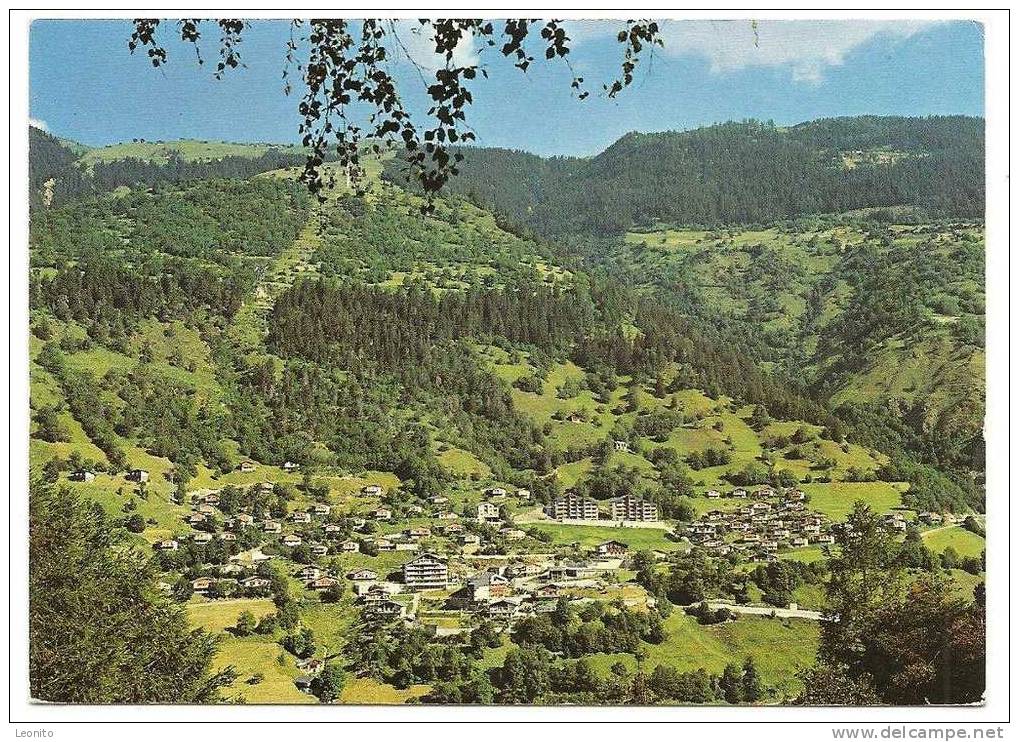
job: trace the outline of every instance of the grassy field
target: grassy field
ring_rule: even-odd
[[[129,158],[133,158],[160,163],[168,162],[171,156],[180,157],[187,161],[200,161],[218,159],[228,156],[235,156],[253,158],[258,157],[273,149],[296,152],[298,148],[294,145],[262,143],[240,143],[200,140],[149,141],[124,142],[90,149],[81,156],[79,162],[87,166],[100,162],[109,162]]]
[[[236,625],[238,618],[243,611],[250,611],[258,619],[274,612],[275,607],[271,599],[248,599],[205,601],[201,599],[196,599],[186,605],[189,621],[194,625],[213,632],[221,632]]]
[[[348,678],[340,697],[340,702],[344,704],[365,705],[397,705],[406,703],[409,699],[418,698],[429,692],[431,686],[423,685],[413,685],[405,689],[398,689],[368,678]]]
[[[882,513],[901,506],[904,485],[896,483],[878,482],[834,482],[805,484],[801,487],[810,497],[809,507],[820,512],[837,521],[844,520],[853,507],[855,502],[861,500],[877,512]]]
[[[302,704],[317,703],[317,699],[298,690],[294,684],[294,679],[302,674],[296,666],[294,657],[285,652],[273,639],[257,636],[239,638],[231,636],[222,640],[214,661],[214,669],[219,669],[232,666],[238,674],[237,680],[223,692],[227,700],[240,700],[252,704]],[[260,682],[251,682],[259,673],[263,676]]]
[[[588,549],[608,540],[615,540],[626,544],[634,551],[646,549],[669,551],[681,548],[681,544],[667,539],[665,529],[639,528],[625,528],[609,526],[588,526],[554,523],[539,523],[526,526],[552,535],[554,544],[561,545],[580,544],[581,548]]]
[[[685,671],[692,671],[702,667],[712,673],[719,674],[729,662],[741,663],[749,656],[753,657],[764,683],[781,695],[794,695],[801,687],[795,674],[813,663],[818,639],[818,628],[816,622],[750,617],[743,617],[736,621],[712,626],[702,626],[677,608],[665,621],[668,639],[661,645],[643,645],[647,656],[642,665],[648,672],[661,663]],[[593,665],[605,674],[614,662],[621,661],[632,671],[638,664],[632,655],[603,654],[592,657]]]
[[[950,527],[937,528],[924,532],[922,538],[927,547],[936,553],[943,553],[949,546],[953,547],[960,557],[970,556],[977,557],[986,549],[986,542],[984,538],[967,530],[960,526],[948,526]]]

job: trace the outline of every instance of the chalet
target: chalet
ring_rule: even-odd
[[[162,551],[175,551],[179,549],[179,544],[177,540],[170,539],[157,542],[153,545],[154,549]]]
[[[240,585],[247,590],[261,590],[269,587],[271,583],[270,579],[258,576],[252,576],[241,580]]]
[[[238,470],[243,473],[249,473],[254,472],[257,468],[257,464],[254,462],[249,460],[245,460],[238,465]]]
[[[523,540],[527,535],[524,531],[508,527],[500,529],[500,534],[509,541],[516,541]]]
[[[384,490],[382,486],[378,484],[370,484],[363,487],[362,491],[365,495],[372,496],[380,496],[383,494]]]
[[[258,486],[258,491],[264,495],[272,494],[276,486],[271,482],[261,482]]]
[[[539,587],[534,593],[535,597],[542,599],[557,599],[560,595],[560,587],[554,583],[550,583]]]
[[[464,533],[460,538],[461,543],[464,545],[480,545],[481,538],[477,534],[469,533]]]
[[[295,678],[294,682],[295,686],[300,692],[307,693],[311,693],[311,686],[314,679],[311,675],[302,675]]]
[[[616,556],[625,555],[628,550],[628,546],[624,543],[614,540],[610,540],[601,543],[596,546],[595,550],[598,555],[605,556]]]
[[[793,537],[790,541],[790,545],[794,548],[798,548],[807,546],[809,542],[807,538],[802,536]]]
[[[618,452],[629,452],[629,442],[622,440],[614,440],[613,444],[614,446],[614,450]]]
[[[231,542],[236,541],[237,537],[236,534],[228,532],[222,532],[217,535],[220,540],[226,542]]]
[[[204,513],[195,512],[191,514],[185,519],[189,524],[193,525],[197,525],[202,524],[206,522],[208,516]]]
[[[458,520],[459,518],[458,514],[454,512],[448,511],[443,511],[437,513],[435,517],[439,520]]]
[[[310,546],[311,553],[315,556],[324,556],[328,554],[328,547],[323,544],[314,544]]]
[[[710,499],[717,499],[721,498],[721,493],[716,490],[708,490],[706,493],[706,497]]]
[[[318,516],[328,516],[331,512],[331,506],[327,504],[323,503],[317,503],[313,505],[312,510],[313,513]]]
[[[546,508],[546,513],[552,518],[558,520],[597,520],[599,515],[597,503],[593,499],[572,494],[568,494],[556,500]]]
[[[308,588],[315,590],[324,590],[335,586],[339,583],[335,578],[325,575],[312,580],[308,584]]]
[[[132,469],[124,476],[128,481],[132,481],[140,483],[148,482],[150,478],[150,474],[147,470],[141,469]]]
[[[356,582],[359,581],[374,581],[378,579],[378,573],[373,570],[367,569],[359,569],[347,574],[349,579]]]
[[[325,534],[329,536],[335,536],[342,533],[343,529],[339,524],[326,524],[323,529]]]
[[[446,535],[453,534],[462,533],[465,529],[464,525],[457,523],[451,523],[444,526],[443,531]]]
[[[431,536],[431,529],[424,527],[408,528],[404,532],[407,538],[414,539],[427,538]]]
[[[294,462],[285,461],[281,467],[285,472],[290,473],[294,472],[300,469],[300,465]]]
[[[220,498],[218,494],[214,492],[205,494],[200,498],[203,503],[214,506],[220,504]]]
[[[373,516],[376,520],[390,520],[392,517],[392,513],[390,509],[386,508],[380,508],[374,511]]]
[[[497,506],[490,502],[480,502],[477,506],[476,510],[477,514],[477,519],[481,521],[490,521],[499,519],[499,510]]]
[[[646,500],[626,495],[621,497],[617,497],[610,500],[610,512],[612,520],[621,521],[658,521],[658,506]]]
[[[307,565],[297,572],[297,577],[300,579],[306,581],[317,579],[318,577],[322,576],[323,572],[321,568],[313,565]]]
[[[396,550],[396,546],[393,541],[385,538],[377,538],[374,542],[376,549],[381,552],[388,552]]]
[[[518,609],[518,605],[512,601],[506,600],[499,600],[493,602],[488,605],[488,614],[490,618],[501,620],[507,620],[512,618]]]
[[[773,540],[769,540],[765,541],[762,541],[760,545],[761,548],[768,552],[774,552],[778,550],[779,546],[777,542]]]
[[[365,610],[371,617],[379,619],[395,619],[403,616],[405,609],[403,605],[396,601],[388,599],[381,599],[383,600],[372,601],[366,604]]]
[[[95,480],[96,476],[94,472],[86,470],[79,470],[72,472],[68,476],[69,481],[88,482]]]
[[[254,519],[251,515],[244,513],[240,513],[235,516],[235,521],[239,524],[243,526],[248,526],[253,525]]]
[[[210,590],[215,581],[211,578],[207,577],[200,577],[192,580],[192,588],[194,592],[201,593],[203,594],[209,590]]]
[[[435,554],[426,552],[407,562],[403,567],[403,576],[405,584],[413,588],[445,588],[448,583],[448,569],[446,563]]]
[[[522,488],[518,489],[516,493],[517,497],[523,500],[530,500],[532,495],[531,491],[528,489]]]
[[[814,539],[816,543],[825,544],[835,544],[835,537],[830,534],[821,534]]]
[[[448,497],[441,495],[435,495],[428,498],[428,503],[435,505],[440,505],[448,503]]]
[[[280,533],[282,529],[282,525],[275,521],[268,520],[263,523],[263,531],[266,533]]]
[[[407,508],[410,513],[417,515],[423,514],[425,509],[421,506],[416,504],[410,504]]]
[[[739,499],[745,499],[747,496],[747,490],[740,488],[732,490],[731,497]]]
[[[503,597],[509,593],[509,579],[499,574],[487,571],[479,573],[468,580],[466,586],[469,599],[475,603]]]
[[[356,553],[360,551],[360,547],[358,542],[353,540],[345,540],[340,544],[340,548],[341,552],[346,553]]]
[[[194,509],[198,512],[207,515],[211,515],[215,514],[216,510],[211,504],[206,504],[204,503],[199,505]]]
[[[307,673],[314,674],[320,674],[323,669],[325,664],[323,660],[316,658],[310,658],[305,660],[301,660],[296,663],[298,668]]]
[[[217,570],[220,575],[236,575],[243,574],[246,570],[241,564],[235,563],[230,563],[228,564],[217,567]]]
[[[488,497],[505,497],[508,493],[506,489],[501,487],[492,487],[485,490],[484,494]]]
[[[303,539],[301,537],[294,534],[290,534],[283,536],[282,541],[283,545],[290,548],[294,547],[299,546],[303,543]]]
[[[311,517],[309,513],[304,511],[295,511],[289,515],[291,521],[295,523],[311,523]]]
[[[588,564],[581,562],[572,562],[549,566],[546,575],[547,580],[553,582],[571,579],[577,579],[589,576],[592,570]]]

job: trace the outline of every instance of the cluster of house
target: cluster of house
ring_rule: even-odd
[[[628,550],[626,544],[616,541],[605,541],[592,551],[591,559],[574,561],[511,559],[508,564],[487,568],[475,573],[454,573],[446,559],[432,552],[424,552],[403,564],[400,583],[380,581],[378,573],[370,569],[356,570],[346,575],[354,584],[354,591],[368,616],[384,620],[408,617],[407,603],[394,599],[394,595],[403,591],[443,591],[449,595],[447,604],[450,608],[484,615],[495,620],[509,620],[519,615],[551,611],[564,588],[572,583],[593,579],[619,568]]]
[[[549,504],[544,511],[551,518],[557,520],[599,520],[602,516],[598,502],[591,498],[568,493]],[[649,501],[629,495],[608,499],[608,519],[615,521],[651,522],[659,520],[658,506]]]
[[[750,492],[739,488],[728,496],[747,500],[746,504],[735,510],[710,510],[687,527],[686,534],[690,541],[708,551],[721,556],[736,553],[758,559],[773,559],[779,550],[805,547],[811,544],[834,544],[830,525],[823,516],[806,508],[806,494],[796,488],[778,492],[769,486]],[[714,490],[707,493],[709,499],[718,499],[723,495]]]

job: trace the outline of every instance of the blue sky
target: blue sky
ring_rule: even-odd
[[[496,50],[464,44],[457,58],[481,61],[491,78],[477,81],[468,120],[482,145],[518,148],[542,154],[588,155],[598,152],[629,131],[684,129],[721,121],[754,118],[789,124],[820,117],[863,114],[900,115],[953,114],[984,115],[982,27],[971,22],[759,21],[756,40],[750,21],[664,21],[665,48],[657,50],[652,66],[642,63],[633,86],[613,102],[598,95],[601,83],[614,77],[622,55],[611,22],[574,22],[568,29],[573,40],[572,63],[593,92],[585,102],[570,96],[568,72],[561,63],[543,63],[537,36],[529,49],[538,60],[525,75],[514,68]],[[53,133],[95,146],[140,137],[151,140],[185,138],[284,142],[297,140],[297,96],[282,94],[282,73],[289,23],[268,21],[253,22],[241,47],[245,68],[232,71],[221,82],[213,79],[211,62],[199,68],[192,49],[169,43],[170,63],[154,70],[143,55],[130,55],[126,44],[132,27],[128,21],[39,21],[32,23],[30,57],[30,115]],[[408,104],[420,112],[425,105],[418,74],[406,60],[394,68]],[[426,67],[433,64],[427,39],[401,27],[401,37],[415,60]],[[205,48],[205,59],[215,61],[212,45]]]

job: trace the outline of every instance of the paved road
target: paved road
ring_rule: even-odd
[[[818,611],[800,609],[778,608],[767,606],[749,606],[709,600],[707,604],[712,610],[724,607],[738,614],[770,616],[774,614],[778,618],[799,618],[818,621],[823,620],[823,614]]]

